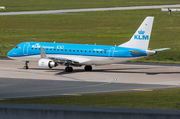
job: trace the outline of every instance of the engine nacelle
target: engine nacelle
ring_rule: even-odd
[[[50,68],[58,66],[57,65],[53,60],[47,59],[40,59],[38,63],[39,66],[45,68]]]

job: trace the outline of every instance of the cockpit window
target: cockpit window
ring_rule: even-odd
[[[15,46],[15,49],[19,48],[17,47],[19,46]]]

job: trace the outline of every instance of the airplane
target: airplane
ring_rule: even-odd
[[[66,72],[70,72],[74,71],[72,67],[79,67],[84,66],[85,71],[91,71],[92,69],[92,65],[104,65],[111,64],[120,63],[132,60],[146,57],[151,56],[155,54],[159,51],[170,49],[171,48],[165,48],[152,50],[148,50],[148,47],[154,19],[154,17],[148,15],[131,38],[130,40],[122,44],[117,46],[99,45],[77,44],[60,43],[36,42],[25,42],[21,43],[16,46],[11,50],[8,52],[7,57],[11,58],[12,59],[24,61],[25,63],[24,69],[28,69],[28,63],[31,61],[38,61],[38,65],[41,67],[47,68],[51,68],[55,67],[59,65],[63,65],[66,66],[65,71]]]

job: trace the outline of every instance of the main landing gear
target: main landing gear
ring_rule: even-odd
[[[86,65],[84,68],[85,71],[91,71],[92,70],[92,66],[90,65]],[[65,68],[65,72],[72,72],[73,70],[73,68],[68,66]]]
[[[91,65],[87,65],[84,67],[85,71],[91,71],[92,70],[92,66]]]
[[[29,69],[28,65],[29,61],[25,61],[25,67],[24,65],[23,69]]]
[[[66,67],[65,70],[65,72],[72,72],[73,70],[73,68],[71,67]]]

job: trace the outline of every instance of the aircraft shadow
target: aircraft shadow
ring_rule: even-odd
[[[96,72],[103,73],[119,73],[117,74],[121,73],[125,73],[130,74],[130,73],[139,74],[154,75],[163,74],[180,74],[180,72],[148,72],[140,71],[136,71],[138,69],[150,69],[148,68],[119,68],[117,69],[95,69],[91,71],[85,71],[80,69],[76,69],[72,72],[65,72],[65,71],[54,74],[57,75],[62,75],[76,73],[87,72],[91,72],[94,73],[92,72],[96,73],[94,72],[98,73]],[[127,70],[134,70],[134,71],[125,71]]]
[[[119,73],[117,74],[122,73],[128,73],[126,74],[135,73],[141,74],[152,75],[167,74],[180,74],[180,72],[152,72],[136,71],[136,70],[151,69],[149,68],[124,68],[108,69],[109,68],[105,69],[94,69],[91,71],[84,71],[84,69],[74,69],[73,72],[65,72],[64,69],[52,69],[54,68],[50,69],[36,68],[31,68],[26,70],[46,70],[48,72],[59,72],[54,75],[64,75],[69,74],[80,73],[84,72],[84,73],[88,72],[97,73],[97,72],[102,73]],[[125,71],[127,70],[134,70],[132,71]],[[24,69],[22,68],[17,68],[20,69]]]
[[[55,69],[51,68],[53,69],[41,68],[30,68],[28,69],[24,69],[25,70],[48,70],[48,72],[51,71],[64,71],[64,69]],[[19,69],[23,69],[23,68],[17,68]]]

